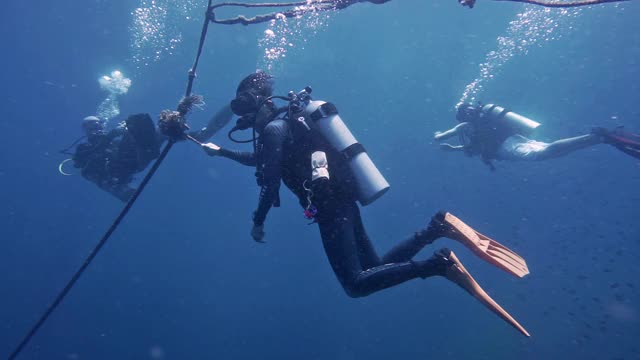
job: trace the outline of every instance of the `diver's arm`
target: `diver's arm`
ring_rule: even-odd
[[[441,150],[446,151],[452,151],[450,152],[457,151],[465,151],[465,147],[462,145],[455,146],[447,143],[441,143],[440,146]]]
[[[122,126],[119,126],[109,131],[106,135],[106,140],[107,138],[109,142],[110,141],[120,136],[124,136],[127,131],[126,127]]]
[[[219,154],[224,157],[235,161],[243,165],[255,167],[256,165],[256,158],[255,153],[251,152],[246,152],[234,150],[230,150],[221,148]]]
[[[91,155],[93,151],[93,147],[86,143],[82,143],[77,146],[75,151],[72,157],[74,168],[84,168],[89,162]]]
[[[434,135],[434,139],[439,141],[442,140],[450,138],[459,134],[460,130],[461,131],[468,126],[468,122],[464,122],[459,124],[453,128],[445,131],[443,132],[436,132]]]
[[[229,123],[233,116],[233,113],[229,105],[225,105],[213,115],[206,127],[202,128],[201,130],[190,132],[189,135],[201,142],[207,141],[221,129]]]
[[[268,212],[278,199],[282,173],[282,167],[283,147],[288,129],[286,122],[279,120],[275,120],[268,124],[265,128],[262,135],[263,139],[263,148],[262,152],[264,160],[263,175],[263,183],[260,194],[259,203],[253,217],[254,227],[262,227]]]
[[[250,152],[245,152],[233,150],[224,149],[217,145],[212,143],[206,143],[201,145],[203,149],[208,155],[213,156],[220,156],[225,157],[240,163],[247,166],[256,166],[256,158],[254,153]]]

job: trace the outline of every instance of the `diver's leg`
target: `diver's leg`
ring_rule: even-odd
[[[102,184],[98,184],[98,186],[123,202],[128,202],[133,195],[137,189],[129,187],[125,184],[120,184],[104,183]]]
[[[321,218],[318,222],[324,247],[334,272],[348,295],[352,297],[361,297],[386,288],[391,287],[418,277],[424,278],[435,275],[443,275],[446,269],[447,264],[442,258],[437,257],[424,261],[409,261],[386,264],[369,268],[363,268],[358,251],[358,240],[356,236],[356,217],[351,207],[346,206],[338,208],[335,214]]]
[[[440,213],[437,213],[431,220],[425,229],[420,230],[409,236],[409,237],[397,244],[382,257],[382,263],[401,262],[410,260],[415,256],[426,246],[432,243],[439,238],[444,237],[447,229],[443,226],[442,222],[438,219]]]
[[[124,202],[128,202],[131,197],[132,197],[136,190],[137,189],[127,186],[123,185],[114,188],[110,191],[113,195],[119,199]]]
[[[414,233],[404,240],[397,244],[382,257],[382,263],[409,261],[426,246],[430,244],[441,236],[431,232],[428,228]]]
[[[602,137],[594,134],[589,134],[576,137],[558,140],[551,143],[544,149],[537,153],[536,160],[546,160],[561,157],[575,151],[596,145],[602,143],[603,141]]]
[[[356,244],[358,248],[358,253],[362,268],[366,269],[383,264],[398,262],[405,262],[410,260],[427,245],[439,238],[443,236],[440,223],[429,223],[428,227],[412,234],[407,238],[396,245],[381,258],[377,254],[367,234],[361,218],[359,209],[355,203],[347,206],[353,206],[353,216],[354,228],[356,239]]]
[[[374,248],[367,234],[363,224],[358,206],[354,203],[351,203],[347,206],[353,207],[352,212],[356,244],[361,267],[365,269],[377,266],[382,264],[381,260]]]
[[[221,129],[227,125],[234,115],[229,105],[225,105],[215,113],[208,123],[206,127],[202,128],[201,130],[195,131],[189,133],[192,137],[201,142],[206,142]]]

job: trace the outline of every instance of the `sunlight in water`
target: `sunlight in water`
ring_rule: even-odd
[[[573,20],[581,13],[581,9],[552,9],[533,6],[527,6],[526,10],[516,16],[515,20],[511,21],[505,35],[498,37],[496,49],[487,53],[485,60],[480,66],[479,76],[466,86],[461,98],[456,107],[462,103],[475,102],[487,83],[498,75],[504,65],[513,57],[519,55],[526,55],[531,47],[536,44],[541,45],[549,41],[560,38],[565,30],[571,29]]]

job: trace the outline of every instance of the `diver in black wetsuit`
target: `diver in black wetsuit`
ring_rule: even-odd
[[[82,125],[87,141],[78,145],[72,156],[74,167],[81,169],[82,176],[122,201],[127,201],[136,189],[129,186],[133,179],[133,175],[143,170],[154,159],[159,155],[160,136],[156,131],[152,120],[148,114],[137,114],[129,117],[123,124],[107,132],[105,128],[105,122],[94,116],[90,116],[84,119]]]
[[[82,127],[86,141],[79,144],[73,153],[67,151],[76,144],[60,152],[71,155],[74,167],[80,169],[81,175],[115,197],[125,202],[134,194],[135,188],[129,186],[135,174],[143,171],[152,161],[158,157],[161,144],[168,138],[156,128],[149,114],[137,114],[131,116],[112,130],[106,131],[106,122],[95,116],[86,117],[83,121]],[[233,115],[229,106],[224,106],[216,112],[204,128],[188,133],[192,138],[198,141],[206,141],[229,122]],[[67,159],[58,167],[61,173],[67,175],[61,168]]]
[[[254,152],[243,152],[228,150],[211,143],[201,145],[207,154],[229,158],[247,166],[255,166],[258,183],[261,188],[258,206],[253,215],[253,224],[251,235],[255,241],[262,242],[264,237],[264,223],[270,208],[279,206],[279,191],[281,180],[298,197],[306,215],[318,224],[324,247],[333,270],[345,291],[351,297],[362,297],[416,278],[425,278],[436,275],[443,276],[461,286],[481,301],[489,296],[478,292],[479,287],[449,249],[442,249],[426,260],[411,260],[423,247],[440,237],[445,236],[460,239],[463,232],[468,234],[474,230],[460,231],[449,220],[453,215],[441,213],[435,216],[426,228],[415,233],[380,258],[376,252],[364,228],[356,200],[363,202],[357,195],[359,183],[349,165],[347,150],[339,152],[308,125],[307,121],[319,121],[314,112],[306,119],[297,115],[290,100],[289,105],[280,109],[273,103],[274,98],[287,99],[272,96],[272,79],[267,73],[257,72],[246,77],[239,85],[231,107],[235,114],[241,116],[229,137],[235,130],[253,128],[254,134]],[[490,306],[485,304],[501,316],[506,313],[493,301]],[[336,108],[329,105],[317,111],[338,114]],[[523,270],[517,276],[524,276],[528,271],[522,259]],[[517,324],[509,315],[509,322]],[[296,97],[291,92],[288,99]],[[470,248],[478,245],[467,243]],[[257,141],[254,133],[259,134]]]
[[[262,242],[264,235],[264,222],[271,207],[279,205],[279,190],[281,180],[299,199],[303,207],[307,208],[309,199],[309,178],[312,172],[310,159],[312,151],[324,151],[331,170],[331,176],[323,190],[314,188],[313,204],[317,209],[315,220],[319,226],[325,249],[332,267],[347,294],[352,297],[360,297],[418,277],[424,278],[435,275],[445,275],[446,268],[452,264],[443,253],[425,261],[414,261],[410,260],[425,246],[439,237],[438,231],[420,230],[381,258],[376,253],[364,229],[354,194],[354,181],[342,157],[323,141],[307,142],[305,137],[292,135],[297,131],[289,125],[287,118],[277,118],[284,111],[276,107],[272,100],[264,100],[271,95],[271,76],[260,72],[245,78],[238,88],[237,95],[231,106],[235,113],[243,116],[239,121],[239,127],[251,125],[260,136],[256,145],[257,152],[241,152],[224,149],[210,143],[202,146],[209,155],[218,155],[232,159],[245,165],[257,167],[258,182],[261,188],[258,206],[253,216],[253,227],[251,233],[254,240]]]

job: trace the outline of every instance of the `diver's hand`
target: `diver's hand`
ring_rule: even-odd
[[[434,134],[434,140],[439,140],[441,138],[442,132],[440,131],[436,131]]]
[[[213,156],[217,156],[219,155],[221,150],[220,146],[217,145],[212,143],[205,143],[201,145],[203,149],[208,155]]]
[[[263,239],[265,234],[264,229],[264,225],[258,225],[254,224],[251,231],[251,235],[255,242],[264,243]]]
[[[448,152],[454,151],[458,151],[463,150],[463,146],[454,146],[447,143],[442,143],[444,144],[440,144],[440,149],[444,151],[450,151]]]

